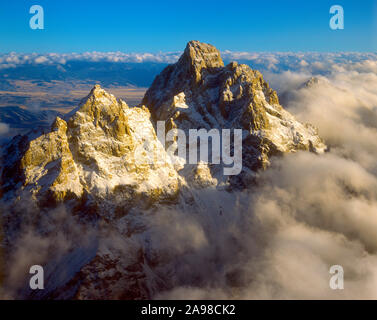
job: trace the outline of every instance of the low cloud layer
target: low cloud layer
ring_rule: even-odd
[[[24,65],[58,65],[62,66],[71,61],[103,62],[124,63],[143,63],[147,62],[164,63],[173,63],[177,61],[181,53],[159,53],[155,54],[147,53],[134,53],[112,52],[85,52],[83,53],[64,53],[60,54],[56,53],[40,54],[35,53],[27,54],[16,53],[0,54],[0,69],[15,68]]]
[[[8,133],[9,131],[9,126],[5,123],[0,122],[0,136],[1,136]]]
[[[234,299],[344,299],[377,298],[377,239],[375,231],[377,227],[377,178],[356,162],[331,153],[321,156],[305,153],[298,153],[275,161],[267,171],[261,174],[258,184],[250,193],[239,194],[222,216],[212,207],[192,217],[189,223],[180,211],[169,215],[169,222],[158,228],[167,244],[163,242],[164,247],[158,247],[157,252],[167,252],[171,254],[174,278],[170,278],[172,289],[157,294],[155,298],[182,299]],[[328,284],[332,275],[328,272],[332,265],[341,265],[345,272],[344,290],[333,291]],[[222,197],[217,200],[226,208],[230,200]],[[181,226],[186,232],[182,232],[177,226]]]
[[[280,53],[258,52],[237,52],[226,50],[220,53],[225,62],[238,61],[249,64],[255,69],[273,72],[291,71],[317,74],[322,73],[328,73],[335,69],[340,71],[346,69],[353,69],[365,72],[377,72],[377,54],[373,53],[302,53],[284,52]],[[13,52],[5,54],[0,54],[0,69],[14,68],[24,65],[59,65],[63,66],[67,63],[71,61],[104,62],[123,63],[143,63],[147,62],[162,63],[175,63],[183,52],[154,53],[136,53],[114,52],[95,52],[73,53],[50,53],[42,54],[34,53],[26,54]]]
[[[0,250],[0,275],[6,275],[0,281],[0,299],[39,299],[48,297],[51,299],[54,292],[73,278],[76,272],[94,257],[97,246],[97,230],[88,222],[82,225],[78,218],[63,206],[41,212],[28,197],[24,197],[22,202],[18,202],[17,207],[2,202],[0,208],[3,227],[0,231],[0,236],[6,244],[5,249]],[[44,269],[44,277],[45,289],[40,291],[32,291],[29,287],[29,281],[32,276],[29,272],[32,265],[41,265]],[[17,218],[9,217],[17,213]]]

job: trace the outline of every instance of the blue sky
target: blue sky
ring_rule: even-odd
[[[0,52],[5,53],[13,51],[26,53],[106,51],[141,52],[182,51],[187,41],[195,39],[213,44],[221,50],[252,51],[377,51],[377,0],[330,0],[301,0],[272,0],[266,1],[210,0],[166,1],[162,0],[142,1],[111,0],[103,1],[66,0],[62,1],[48,0],[1,0],[0,5]],[[329,28],[329,8],[335,4],[343,5],[345,20],[345,29],[334,31]],[[29,26],[30,17],[29,8],[36,3],[44,8],[45,18],[45,30],[32,30]]]

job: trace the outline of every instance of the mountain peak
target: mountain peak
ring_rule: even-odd
[[[141,104],[150,106],[155,105],[160,105],[186,89],[183,88],[189,88],[189,91],[195,90],[195,88],[201,86],[201,80],[207,77],[207,75],[214,74],[225,67],[219,51],[212,45],[193,40],[193,41],[188,42],[184,51],[177,63],[167,66],[155,79],[152,85],[148,90]],[[152,109],[152,117],[154,117],[153,108]]]
[[[104,90],[100,85],[96,84],[92,89],[88,95],[81,102],[78,108],[73,111],[69,116],[74,116],[77,111],[87,115],[91,120],[95,119],[98,120],[102,118],[108,118],[112,121],[114,117],[120,114],[124,109],[128,109],[128,105],[123,101],[119,99],[119,100],[113,95]]]
[[[112,95],[110,94],[102,88],[101,87],[99,84],[96,84],[91,90],[87,98],[88,99],[92,98],[93,99],[100,99],[103,97],[111,98]]]
[[[189,74],[194,76],[195,83],[198,83],[202,77],[202,70],[205,69],[210,72],[218,69],[224,67],[224,64],[220,55],[220,52],[213,46],[209,44],[204,43],[197,41],[191,41],[187,43],[187,44],[183,54],[180,59],[178,63],[182,70],[187,70]]]
[[[219,51],[213,46],[209,44],[204,43],[197,41],[189,41],[185,49],[184,53],[181,59],[185,62],[189,64],[193,69],[192,70],[200,77],[201,70],[204,68],[207,69],[211,69],[225,67]]]
[[[156,78],[146,93],[142,103],[150,109],[154,121],[165,121],[167,129],[172,128],[179,128],[187,132],[191,129],[243,129],[243,166],[246,172],[254,172],[259,168],[267,166],[271,156],[299,150],[310,150],[318,153],[323,152],[326,147],[318,135],[316,129],[299,122],[287,111],[280,105],[277,94],[263,78],[262,74],[246,65],[233,62],[225,67],[219,52],[214,46],[196,41],[190,41],[178,62],[165,68]]]
[[[91,90],[91,94],[97,94],[101,92],[102,91],[104,91],[99,84],[95,84],[93,88]]]
[[[300,90],[302,88],[311,88],[319,85],[323,85],[329,82],[324,78],[322,77],[312,77],[309,79],[300,86]]]
[[[66,121],[62,119],[58,116],[57,116],[51,127],[52,131],[60,131],[65,132],[67,129],[67,125]]]

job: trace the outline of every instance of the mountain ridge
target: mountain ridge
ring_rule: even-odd
[[[245,184],[257,169],[267,167],[271,156],[299,150],[307,150],[322,154],[326,148],[314,127],[308,124],[301,124],[279,104],[277,93],[264,80],[262,74],[246,65],[232,62],[225,66],[221,58],[220,52],[213,46],[196,41],[192,41],[187,44],[185,51],[178,62],[165,68],[147,91],[142,102],[150,110],[154,121],[165,121],[167,130],[174,128],[183,129],[187,134],[190,129],[197,129],[204,128],[208,130],[213,128],[222,129],[243,129],[243,157]]]
[[[33,219],[54,219],[55,211],[63,207],[69,218],[78,219],[76,224],[86,230],[89,225],[95,225],[96,244],[71,258],[77,262],[66,265],[73,275],[62,284],[57,282],[43,294],[61,298],[67,289],[75,298],[149,298],[164,286],[158,273],[168,258],[159,254],[148,233],[153,217],[161,211],[174,208],[186,213],[205,214],[207,206],[211,203],[218,216],[222,215],[223,208],[220,199],[229,199],[237,189],[246,189],[251,186],[258,170],[267,168],[272,157],[302,150],[323,154],[326,147],[314,127],[300,123],[280,105],[276,92],[269,87],[259,72],[234,62],[224,66],[219,51],[213,46],[195,41],[190,41],[178,62],[163,70],[146,93],[141,105],[130,108],[127,104],[96,85],[73,111],[63,117],[57,117],[49,131],[16,137],[3,150],[0,164],[0,201],[5,202],[8,212],[3,212],[5,240],[11,253],[12,239],[20,237],[24,215],[16,210],[30,200],[37,213],[33,213]],[[185,164],[174,163],[156,134],[156,121],[164,121],[166,130],[174,128],[187,132],[191,129],[242,129],[242,172],[235,176],[224,176],[221,165],[209,163]],[[109,234],[122,244],[122,250],[109,244]],[[74,246],[68,256],[82,249]]]

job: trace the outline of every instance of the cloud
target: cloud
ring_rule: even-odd
[[[40,56],[36,58],[35,57],[34,62],[37,64],[42,64],[47,62],[50,60],[46,57],[44,56]]]
[[[284,86],[284,91],[289,91],[289,98],[286,102],[286,107],[295,114],[301,121],[310,122],[318,127],[322,136],[326,139],[328,145],[344,157],[350,158],[377,175],[377,165],[376,161],[377,155],[377,75],[373,72],[358,72],[359,66],[349,66],[346,70],[333,72],[326,77],[318,78],[322,80],[308,88],[297,88],[293,82],[301,75],[295,74],[283,74],[284,83],[292,84],[292,89]]]
[[[4,230],[0,229],[0,235],[7,244],[7,249],[0,252],[0,271],[5,266],[6,271],[4,279],[0,279],[0,299],[32,298],[37,299],[50,294],[58,287],[63,285],[72,278],[79,269],[94,257],[97,245],[97,231],[89,224],[84,225],[63,206],[41,212],[27,196],[23,196],[22,201],[18,202],[16,207],[8,203],[1,203],[0,208]],[[45,290],[35,292],[29,289],[30,269],[34,265],[40,265],[44,267]],[[18,220],[14,221],[9,216],[16,213]]]
[[[373,53],[314,53],[270,52],[237,52],[226,50],[221,53],[222,57],[226,62],[235,61],[240,61],[262,71],[279,72],[283,71],[300,72],[309,72],[315,74],[326,74],[335,68],[342,69],[354,68],[357,71],[372,71],[376,72],[377,67],[376,62],[377,58],[377,54]],[[122,63],[142,63],[149,62],[170,64],[176,62],[183,52],[139,53],[111,52],[95,52],[71,53],[53,53],[41,54],[35,53],[25,54],[12,52],[7,54],[0,54],[0,69],[13,68],[27,64],[63,65],[71,61],[103,62]]]
[[[82,53],[67,53],[59,54],[55,53],[41,54],[34,53],[30,54],[13,53],[5,54],[0,54],[0,69],[14,68],[25,65],[64,65],[71,61],[103,62],[122,63],[144,63],[148,62],[163,63],[173,63],[177,61],[181,53],[180,52],[174,53],[159,53],[155,54],[147,53],[134,53],[112,52],[86,52]]]
[[[0,122],[0,135],[6,135],[9,131],[10,129],[8,124]]]
[[[258,185],[248,193],[238,194],[232,208],[221,219],[213,208],[204,208],[213,212],[204,214],[204,210],[197,213],[194,224],[204,226],[207,241],[201,241],[201,247],[181,253],[171,248],[175,243],[171,240],[168,247],[158,246],[157,252],[170,252],[175,278],[166,278],[172,289],[157,293],[155,298],[175,299],[179,298],[206,299],[224,298],[235,299],[346,299],[375,298],[377,294],[377,239],[375,231],[377,226],[377,178],[355,162],[331,153],[321,156],[303,152],[275,160],[268,170],[260,174]],[[345,291],[332,291],[329,286],[330,275],[329,270],[332,265],[342,265],[345,272]],[[182,212],[177,212],[168,223],[159,231],[170,235],[170,224],[181,223]],[[195,232],[186,237],[187,245],[193,242],[197,236]]]

